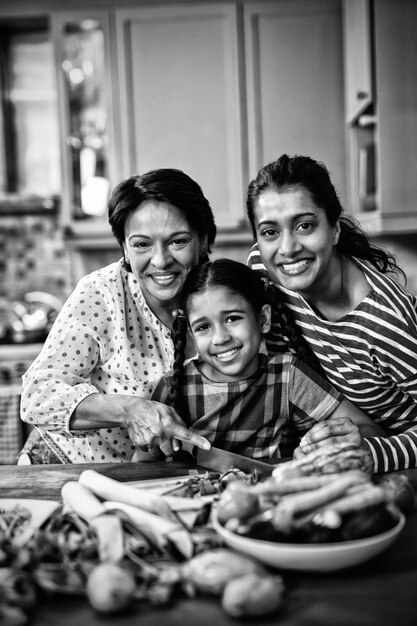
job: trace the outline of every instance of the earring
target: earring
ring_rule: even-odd
[[[130,263],[127,259],[125,255],[124,254],[123,261],[123,265],[124,269],[128,272],[132,272],[132,268]]]

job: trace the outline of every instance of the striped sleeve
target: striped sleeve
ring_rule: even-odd
[[[386,437],[376,437],[366,438],[365,441],[370,449],[373,458],[374,466],[374,473],[380,473],[398,470],[403,470],[417,467],[417,431],[408,431],[399,435]]]

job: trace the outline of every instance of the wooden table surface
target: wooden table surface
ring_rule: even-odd
[[[283,611],[279,616],[255,621],[261,626],[417,626],[417,508],[408,515],[405,528],[394,544],[383,553],[365,564],[341,571],[328,574],[283,572],[287,589]],[[205,597],[177,599],[169,609],[137,605],[131,613],[112,617],[97,615],[84,598],[52,596],[38,607],[30,622],[31,626],[112,626],[197,626],[232,626],[243,622],[227,617],[222,610],[218,599]],[[81,472],[89,467],[122,481],[130,481],[163,477],[182,476],[190,469],[189,465],[177,462],[153,462],[147,463],[28,466],[0,466],[0,497],[22,497],[52,499],[59,499],[62,484],[68,480],[76,480]],[[413,485],[417,490],[417,469],[404,473],[408,475]]]

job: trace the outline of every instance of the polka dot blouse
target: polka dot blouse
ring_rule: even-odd
[[[39,432],[45,434],[57,452],[61,451],[65,462],[111,462],[130,461],[134,451],[126,429],[119,427],[88,431],[69,431],[70,417],[79,403],[92,393],[121,394],[149,398],[159,378],[172,367],[174,350],[170,331],[149,309],[134,275],[124,269],[121,260],[82,278],[64,305],[39,355],[23,377],[21,408],[22,420],[39,428]]]

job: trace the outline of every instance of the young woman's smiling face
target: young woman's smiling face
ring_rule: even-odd
[[[202,371],[209,379],[223,382],[239,380],[249,377],[255,373],[258,367],[259,358],[258,354],[262,339],[262,333],[269,329],[270,311],[269,305],[264,305],[261,313],[258,317],[250,304],[241,296],[223,287],[210,287],[203,293],[198,293],[191,296],[188,303],[188,320],[197,351],[203,362]]]
[[[300,293],[307,298],[324,290],[334,271],[338,271],[336,248],[340,232],[339,222],[334,226],[329,224],[325,211],[315,204],[309,191],[300,185],[294,187],[277,190],[269,188],[260,194],[254,212],[257,240],[261,256],[271,278],[286,288]]]
[[[198,235],[189,225],[181,211],[168,203],[150,200],[144,202],[131,214],[126,222],[125,231],[124,253],[132,268],[133,273],[138,281],[147,302],[155,314],[161,318],[164,311],[171,310],[179,305],[179,300],[184,282],[189,272],[198,262],[205,249]]]

